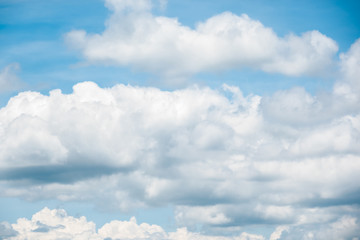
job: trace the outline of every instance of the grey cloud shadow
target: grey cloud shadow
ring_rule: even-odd
[[[322,198],[320,197],[312,199],[309,199],[303,202],[299,203],[300,206],[311,207],[329,207],[336,206],[355,205],[360,206],[360,188],[352,191],[349,191],[340,196],[332,198]]]
[[[49,165],[45,166],[16,167],[0,170],[0,180],[15,181],[23,180],[28,181],[31,183],[40,183],[44,184],[49,183],[61,183],[70,184],[78,181],[83,180],[94,178],[106,175],[110,175],[118,173],[127,173],[131,171],[132,167],[118,167],[99,165]]]
[[[14,237],[18,235],[19,233],[15,230],[12,227],[9,223],[5,222],[0,222],[0,240],[10,239],[8,238],[10,237]]]
[[[46,233],[52,230],[57,229],[63,229],[66,227],[63,225],[50,226],[42,223],[38,221],[36,224],[37,224],[38,228],[34,230],[31,231],[34,232]]]

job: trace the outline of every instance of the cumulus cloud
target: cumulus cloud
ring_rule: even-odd
[[[145,223],[138,224],[134,216],[128,221],[121,221],[115,220],[107,223],[96,231],[95,223],[87,221],[85,217],[76,218],[68,215],[64,210],[60,209],[52,210],[45,208],[33,215],[31,219],[22,218],[18,219],[17,223],[11,225],[9,224],[4,225],[6,228],[6,232],[1,229],[0,235],[1,239],[14,240],[21,240],[32,239],[45,240],[49,239],[58,240],[62,239],[87,240],[118,240],[122,239],[151,240],[157,240],[161,239],[168,240],[251,240],[264,240],[262,236],[244,232],[239,236],[227,237],[203,235],[199,233],[190,232],[185,228],[180,228],[173,232],[167,232],[157,225],[152,225]]]
[[[81,30],[75,30],[66,34],[65,38],[67,43],[74,48],[80,51],[85,60],[92,64],[113,64],[123,66],[131,66],[137,69],[154,73],[169,78],[180,78],[206,71],[220,71],[248,67],[274,73],[279,73],[291,76],[323,74],[332,64],[334,56],[339,49],[335,41],[315,30],[298,35],[290,34],[284,37],[280,37],[270,28],[244,14],[239,16],[229,12],[222,13],[197,24],[194,29],[183,25],[176,19],[162,16],[154,16],[151,12],[151,0],[130,1],[124,0],[107,0],[104,5],[112,11],[112,15],[106,22],[106,30],[100,34],[94,34]]]
[[[16,240],[25,239],[75,239],[80,240],[83,239],[91,239],[92,235],[96,234],[95,225],[93,222],[87,222],[86,217],[75,218],[71,216],[67,216],[67,213],[63,210],[51,210],[45,207],[44,209],[33,215],[31,220],[24,218],[19,218],[16,224],[12,224],[12,228],[19,233],[15,236],[8,239],[12,239]]]
[[[16,73],[20,68],[20,64],[15,63],[5,66],[0,72],[0,93],[11,92],[15,91],[20,90],[23,84],[17,76]]]
[[[101,88],[91,81],[74,85],[72,94],[64,94],[59,90],[53,90],[47,96],[36,92],[23,92],[12,98],[0,111],[0,190],[2,196],[20,197],[31,200],[46,199],[89,201],[104,209],[128,211],[137,207],[174,206],[177,225],[189,227],[199,225],[217,234],[239,229],[244,226],[264,224],[272,226],[303,226],[324,223],[323,227],[332,229],[331,224],[349,215],[351,219],[358,219],[360,156],[360,112],[352,107],[347,111],[334,111],[332,117],[324,117],[314,121],[299,121],[300,116],[280,116],[288,111],[295,113],[295,108],[309,116],[317,114],[319,106],[324,106],[318,96],[312,96],[301,88],[278,93],[269,99],[254,95],[244,96],[238,88],[225,85],[222,90],[194,87],[173,91],[164,91],[156,88],[119,85],[109,88]],[[63,223],[49,224],[39,220],[40,224],[31,225],[32,235],[50,231],[65,235]],[[159,229],[144,225],[148,232],[157,229],[155,234],[163,234]],[[285,231],[279,231],[272,238],[285,237]],[[306,95],[305,106],[298,99]],[[103,229],[114,229],[110,223]],[[21,229],[13,227],[15,231],[21,233]],[[335,93],[329,93],[333,98],[337,97]],[[269,105],[263,101],[274,101]],[[279,105],[284,110],[276,110]],[[87,231],[92,232],[90,224]],[[286,99],[294,99],[293,103]],[[247,239],[244,234],[241,239]]]

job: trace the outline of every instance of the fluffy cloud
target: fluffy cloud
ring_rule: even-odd
[[[113,13],[106,23],[106,30],[100,34],[90,34],[82,30],[75,30],[67,33],[65,39],[69,45],[79,50],[88,63],[112,64],[132,67],[164,76],[168,78],[178,78],[205,71],[218,71],[248,67],[269,72],[274,72],[292,76],[322,74],[332,63],[333,58],[338,49],[337,44],[331,39],[317,31],[306,32],[299,36],[292,34],[282,37],[277,36],[275,32],[258,21],[252,19],[245,14],[240,16],[227,12],[212,17],[200,23],[193,29],[183,25],[176,19],[160,16],[152,16],[151,11],[151,0],[130,1],[124,0],[106,0],[105,4]]]
[[[20,67],[19,64],[15,63],[8,65],[1,70],[0,73],[0,94],[6,92],[12,92],[18,90],[22,87],[23,83],[20,80],[16,75],[16,71],[18,71]]]
[[[0,190],[2,196],[21,197],[27,199],[58,199],[64,201],[78,200],[89,201],[105,209],[118,209],[129,212],[132,208],[174,205],[177,225],[191,227],[199,224],[217,234],[227,232],[242,226],[257,224],[292,226],[327,223],[322,227],[332,229],[331,224],[341,219],[357,219],[359,215],[358,201],[360,196],[359,188],[360,154],[360,113],[355,109],[350,112],[334,111],[331,118],[324,117],[320,120],[299,122],[297,117],[281,117],[294,107],[310,116],[318,112],[317,107],[302,107],[296,96],[307,96],[306,104],[324,106],[318,96],[313,96],[300,89],[279,93],[268,99],[253,95],[244,96],[238,88],[224,85],[223,90],[193,87],[169,92],[153,88],[118,85],[111,88],[101,88],[91,81],[74,85],[74,93],[64,94],[59,90],[52,90],[48,96],[35,92],[24,92],[14,97],[0,111]],[[51,230],[67,235],[60,222],[54,225],[35,225],[39,231],[51,226]],[[111,224],[119,224],[113,221],[103,229],[114,229]],[[149,232],[154,230],[152,226],[142,225]],[[276,110],[282,103],[284,111]],[[268,104],[264,101],[275,102],[279,104]],[[294,103],[289,103],[287,99],[294,99]],[[86,231],[92,232],[90,224]],[[17,232],[23,231],[14,227]]]
[[[86,217],[75,218],[67,215],[67,213],[63,210],[51,210],[45,207],[44,209],[33,215],[32,219],[30,220],[23,218],[18,219],[17,223],[12,225],[13,230],[17,231],[17,235],[8,239],[20,240],[24,239],[74,239],[78,240],[87,239],[91,239],[92,236],[96,234],[95,224],[91,222],[87,222]]]
[[[186,228],[181,228],[173,232],[166,233],[160,226],[144,223],[138,224],[133,216],[129,221],[121,221],[115,220],[107,223],[96,231],[96,225],[92,222],[88,222],[85,217],[76,218],[67,215],[65,211],[61,209],[52,210],[45,208],[33,215],[31,219],[21,218],[14,224],[2,223],[0,230],[0,239],[15,240],[21,240],[32,239],[45,240],[49,239],[58,240],[62,239],[87,240],[118,240],[122,239],[151,240],[165,239],[170,240],[253,240],[263,240],[263,236],[251,234],[244,232],[239,236],[231,237],[223,237],[203,235],[198,233],[189,232]]]

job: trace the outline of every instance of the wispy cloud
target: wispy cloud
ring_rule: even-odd
[[[24,84],[19,78],[16,73],[20,69],[20,65],[17,63],[13,63],[4,67],[0,72],[0,93],[13,92],[17,91],[23,88]]]

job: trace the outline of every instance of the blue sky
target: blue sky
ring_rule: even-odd
[[[260,0],[250,1],[110,0],[48,1],[2,0],[0,4],[0,162],[0,239],[22,239],[28,230],[36,240],[47,235],[39,235],[45,225],[48,236],[71,236],[71,218],[67,216],[51,218],[50,209],[65,209],[70,217],[85,217],[100,229],[92,235],[81,235],[86,239],[117,238],[130,237],[100,227],[117,219],[125,222],[111,222],[120,229],[129,225],[131,216],[136,216],[138,233],[146,239],[181,239],[182,227],[186,228],[188,238],[223,236],[244,239],[289,239],[302,233],[301,239],[326,239],[330,236],[347,239],[360,238],[359,178],[356,173],[360,168],[360,50],[360,3],[356,1],[310,1]],[[148,236],[142,222],[159,225],[163,230]],[[30,219],[35,212],[40,220],[28,220],[33,228],[25,229],[17,219],[23,217]]]

